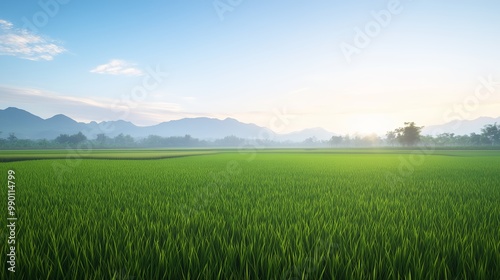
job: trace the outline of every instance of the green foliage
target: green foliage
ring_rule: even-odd
[[[63,144],[67,144],[74,145],[78,144],[87,140],[87,137],[81,132],[78,133],[73,135],[62,134],[59,136],[54,140],[56,143]]]
[[[18,139],[15,135],[14,133],[10,133],[8,138],[6,139],[10,142],[14,142],[18,140]]]
[[[500,126],[495,123],[496,124],[491,125],[487,125],[483,128],[482,129],[482,135],[490,141],[491,145],[494,145],[500,143]]]
[[[500,275],[500,177],[498,173],[500,154],[495,151],[462,152],[444,151],[428,156],[408,174],[395,181],[388,178],[387,174],[396,174],[402,157],[411,157],[411,151],[306,151],[261,151],[255,155],[233,152],[158,160],[95,160],[85,159],[69,165],[67,160],[43,160],[0,163],[1,175],[9,168],[15,169],[19,224],[18,243],[19,253],[16,276],[21,279],[492,279]],[[67,170],[58,181],[52,168],[53,164],[65,165]],[[131,157],[125,152],[108,153],[108,157]],[[0,251],[6,252],[6,242],[1,242]],[[1,192],[0,199],[6,202],[6,192]]]
[[[387,136],[391,136],[392,137],[395,133],[395,138],[401,145],[406,146],[414,146],[418,143],[420,142],[420,134],[423,127],[417,127],[414,122],[405,122],[404,125],[406,126],[395,129],[393,134],[388,133]]]

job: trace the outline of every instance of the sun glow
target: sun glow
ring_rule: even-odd
[[[357,115],[349,118],[347,123],[348,129],[350,133],[357,133],[365,135],[374,133],[381,136],[384,135],[387,131],[392,130],[394,125],[392,120],[386,116],[378,114],[363,114],[361,115]]]

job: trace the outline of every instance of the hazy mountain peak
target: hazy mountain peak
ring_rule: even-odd
[[[70,120],[74,121],[74,120],[63,114],[57,114],[52,117],[45,120]]]
[[[8,107],[5,109],[0,111],[3,111],[7,113],[8,113],[25,114],[33,116],[36,116],[31,113],[25,110],[17,108],[18,107]]]
[[[6,121],[15,119],[16,120],[20,122],[30,122],[39,121],[43,120],[43,119],[27,111],[14,107],[9,107],[3,110],[0,110],[0,114],[1,118],[0,119],[2,119]],[[4,127],[3,123],[1,127]]]
[[[450,122],[439,125],[435,125],[425,126],[421,133],[424,135],[437,135],[441,133],[453,133],[456,135],[467,135],[471,133],[480,133],[482,128],[486,125],[495,123],[500,123],[500,117],[495,118],[489,117],[481,117],[471,120],[454,120]]]

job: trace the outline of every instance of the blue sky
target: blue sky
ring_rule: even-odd
[[[43,0],[39,1],[1,1],[0,6],[0,109],[15,106],[46,118],[62,113],[80,121],[125,119],[140,125],[148,125],[179,118],[204,116],[220,118],[232,117],[244,122],[252,122],[282,133],[310,127],[322,127],[337,133],[382,133],[410,120],[425,125],[444,123],[453,119],[471,119],[481,116],[500,117],[500,16],[500,1],[432,1],[428,0],[346,1],[270,1],[228,0],[206,1],[112,1]]]

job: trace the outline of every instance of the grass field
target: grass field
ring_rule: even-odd
[[[7,171],[15,170],[17,227],[16,242],[17,257],[15,277],[23,279],[496,279],[500,273],[500,151],[436,151],[432,152],[385,150],[267,150],[256,152],[189,150],[149,150],[131,151],[107,150],[73,154],[66,151],[2,151],[0,167],[4,190],[0,194],[2,221],[7,219]],[[0,247],[4,264],[8,248],[7,241],[2,241]],[[2,229],[2,239],[7,240],[7,231]]]

